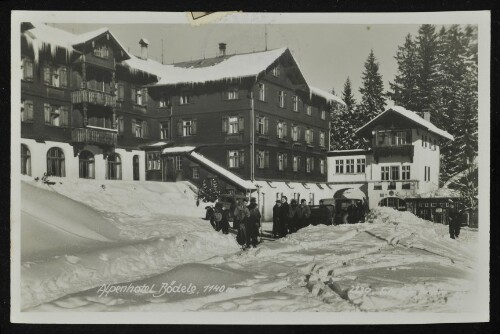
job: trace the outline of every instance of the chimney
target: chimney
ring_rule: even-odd
[[[141,47],[141,58],[145,60],[149,59],[148,58],[148,47],[149,43],[147,39],[143,38],[141,38],[139,42],[139,43]]]
[[[226,43],[219,43],[219,56],[225,56],[226,54]]]
[[[424,121],[425,120],[429,122],[430,122],[430,113],[429,111],[424,111],[423,114]]]

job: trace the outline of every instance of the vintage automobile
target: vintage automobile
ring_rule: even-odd
[[[329,207],[332,211],[333,224],[337,225],[340,224],[351,224],[365,221],[364,220],[365,212],[365,207],[362,200],[358,199],[340,198],[336,199],[328,198],[323,200],[324,204]]]

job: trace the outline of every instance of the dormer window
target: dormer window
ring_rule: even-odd
[[[280,68],[278,65],[274,67],[271,72],[273,73],[271,74],[275,77],[279,77],[280,75]]]
[[[94,56],[102,58],[109,58],[109,50],[107,46],[103,45],[98,45],[94,47],[93,52]]]

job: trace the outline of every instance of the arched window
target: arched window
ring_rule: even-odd
[[[24,144],[21,144],[21,174],[31,176],[31,156],[29,148]]]
[[[59,147],[54,147],[49,149],[47,153],[47,176],[54,176],[65,177],[65,157],[63,152]]]
[[[95,177],[95,162],[94,155],[89,151],[84,151],[80,152],[79,157],[79,177],[81,178],[94,179]]]
[[[112,180],[121,180],[122,176],[121,169],[122,168],[121,163],[121,159],[119,155],[115,153],[108,155],[107,162],[107,179]]]

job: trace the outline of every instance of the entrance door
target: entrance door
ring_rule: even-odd
[[[134,155],[133,158],[133,180],[135,181],[140,180],[139,171],[139,157],[138,155]]]
[[[173,157],[168,157],[163,159],[163,169],[162,167],[163,180],[171,182],[176,181],[175,168],[175,164],[174,166],[175,161]]]

